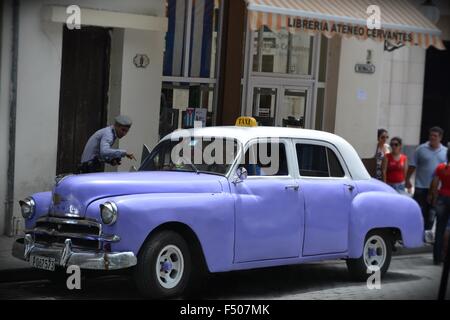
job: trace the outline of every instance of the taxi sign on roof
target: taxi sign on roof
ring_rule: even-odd
[[[236,122],[236,126],[245,127],[257,127],[258,125],[258,124],[255,118],[251,117],[239,117]]]

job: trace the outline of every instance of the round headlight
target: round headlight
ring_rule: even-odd
[[[21,209],[22,216],[26,219],[31,219],[34,214],[35,210],[35,201],[30,197],[20,201],[19,202]]]
[[[101,205],[100,206],[102,222],[107,225],[112,225],[116,222],[118,213],[117,205],[115,203],[111,202],[107,202]]]

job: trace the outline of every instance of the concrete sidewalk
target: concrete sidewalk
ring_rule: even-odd
[[[396,251],[393,252],[393,256],[402,256],[420,254],[425,254],[429,253],[431,256],[433,252],[433,245],[428,243],[423,246],[424,247],[418,248],[410,249],[399,246],[396,247]]]
[[[12,248],[13,244],[17,237],[12,237],[0,236],[0,283],[7,283],[21,281],[28,281],[39,280],[44,278],[44,273],[39,270],[31,268],[29,264],[12,256]]]
[[[4,236],[0,236],[0,272],[7,270],[26,269],[30,268],[29,264],[25,262],[15,258],[12,255],[12,247],[14,242],[16,238]]]

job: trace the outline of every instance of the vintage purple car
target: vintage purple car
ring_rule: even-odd
[[[138,172],[70,175],[57,182],[53,191],[36,194],[20,202],[23,215],[26,219],[25,237],[14,244],[13,255],[28,262],[35,267],[59,273],[72,264],[84,269],[107,270],[130,269],[139,289],[146,297],[167,298],[182,295],[199,283],[202,274],[296,264],[331,259],[346,259],[350,274],[356,279],[365,281],[376,266],[384,274],[389,266],[394,245],[398,242],[409,248],[423,246],[423,219],[418,205],[410,198],[399,194],[385,184],[371,178],[353,147],[343,139],[333,134],[315,131],[286,128],[246,127],[216,127],[178,131],[164,138],[144,160]],[[224,161],[192,160],[195,149]],[[178,150],[183,141],[187,141],[187,154]],[[174,161],[174,154],[182,154],[181,161]]]

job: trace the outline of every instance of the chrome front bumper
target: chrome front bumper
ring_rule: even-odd
[[[31,256],[41,256],[55,259],[57,265],[64,268],[71,266],[78,266],[82,269],[95,270],[114,270],[125,269],[137,265],[137,259],[133,252],[109,253],[102,251],[87,251],[75,249],[72,248],[72,241],[69,239],[65,240],[64,246],[43,246],[34,242],[33,237],[28,233],[25,238],[16,240],[13,246],[12,253],[14,257],[25,261],[29,261]]]

